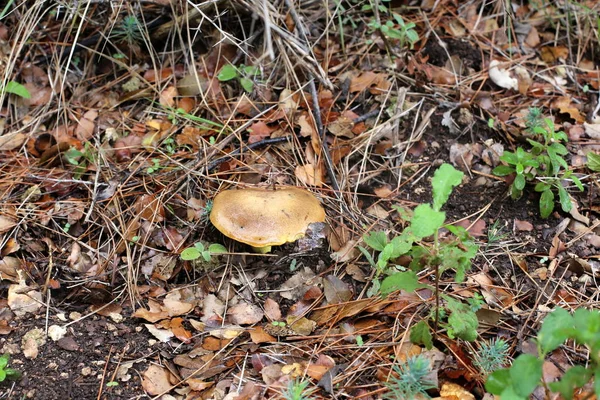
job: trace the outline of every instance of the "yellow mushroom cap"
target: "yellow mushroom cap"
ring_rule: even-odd
[[[256,247],[273,246],[295,241],[304,236],[309,224],[325,221],[325,212],[318,199],[309,191],[295,187],[276,189],[253,189],[227,190],[220,193],[214,198],[210,219],[214,226],[226,236],[240,242]]]

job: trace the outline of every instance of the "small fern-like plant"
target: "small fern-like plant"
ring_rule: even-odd
[[[389,390],[384,397],[386,399],[403,399],[410,400],[414,399],[419,395],[429,398],[429,395],[425,392],[436,387],[430,376],[432,370],[430,361],[422,355],[418,355],[408,359],[405,363],[400,366],[394,366],[393,370],[397,375],[397,377],[392,377],[390,382],[385,383]]]
[[[130,46],[141,41],[142,39],[142,33],[139,20],[134,16],[130,15],[125,17],[119,25],[119,27],[112,32],[112,37],[117,40],[129,44]]]
[[[483,342],[480,346],[479,351],[474,356],[473,363],[483,375],[487,377],[489,374],[506,366],[508,362],[508,355],[509,345],[502,339],[491,339],[493,340]]]
[[[308,386],[310,382],[307,380],[301,381],[303,380],[294,380],[289,382],[287,386],[282,393],[283,398],[287,400],[310,400]]]

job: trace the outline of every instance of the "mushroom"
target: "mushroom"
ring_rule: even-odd
[[[214,226],[226,236],[235,240],[252,246],[254,250],[260,253],[266,253],[270,251],[272,246],[295,241],[304,236],[307,229],[311,223],[324,222],[325,218],[325,212],[318,199],[309,191],[296,187],[291,187],[275,190],[254,188],[222,191],[214,199],[210,219]]]

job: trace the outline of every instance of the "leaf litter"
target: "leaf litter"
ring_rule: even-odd
[[[409,342],[412,327],[426,319],[435,301],[429,288],[380,296],[371,288],[378,272],[359,249],[366,231],[385,231],[390,238],[401,234],[412,208],[430,202],[430,178],[439,165],[447,161],[465,173],[465,180],[448,201],[447,220],[475,237],[481,248],[463,285],[442,274],[440,285],[454,299],[478,305],[478,340],[499,335],[507,339],[517,355],[522,335],[535,335],[542,317],[555,307],[592,305],[600,233],[594,168],[587,167],[598,151],[598,106],[593,97],[600,81],[593,59],[594,44],[560,24],[565,5],[511,4],[515,30],[507,30],[501,2],[484,3],[420,2],[421,12],[389,4],[407,22],[414,23],[418,39],[410,47],[394,34],[401,27],[388,11],[377,14],[360,2],[341,2],[330,10],[317,3],[288,2],[277,4],[242,1],[207,5],[147,3],[125,10],[98,3],[93,8],[108,15],[118,35],[84,23],[76,33],[34,1],[12,6],[0,25],[0,63],[6,70],[2,87],[22,86],[27,92],[9,89],[0,93],[0,157],[2,205],[0,209],[0,277],[6,284],[0,295],[2,347],[29,377],[12,389],[15,396],[33,393],[38,398],[59,398],[55,388],[67,384],[63,377],[77,375],[69,395],[79,398],[119,398],[143,395],[177,398],[278,398],[292,382],[308,381],[314,397],[380,398],[389,391],[396,366],[421,353],[429,357],[437,386],[428,393],[441,399],[484,398],[483,376],[468,370],[467,345],[439,328],[434,350]],[[212,198],[222,189],[252,187],[302,186],[317,194],[327,210],[326,230],[314,229],[303,243],[285,245],[262,257],[220,235],[208,222]],[[569,166],[588,186],[585,194],[569,191],[570,213],[555,210],[548,219],[540,219],[534,190],[514,202],[505,196],[511,177],[499,178],[491,172],[502,163],[500,156],[533,138],[526,128],[530,107],[540,107],[569,137]],[[179,254],[199,241],[223,244],[229,252],[202,260],[181,260]],[[582,348],[572,344],[548,356],[565,371],[572,355],[584,360]],[[577,28],[594,36],[594,26],[583,12],[600,13],[592,2],[581,2]],[[31,360],[41,358],[57,372],[43,375]],[[387,36],[372,29],[383,18],[391,17]],[[399,257],[393,268],[410,268],[411,259]],[[545,363],[547,382],[562,377]],[[428,270],[417,277],[421,284],[432,283]],[[89,9],[71,9],[85,22]],[[33,29],[40,17],[51,31]],[[16,35],[17,27],[27,28],[27,35]],[[203,31],[202,39],[186,33]]]

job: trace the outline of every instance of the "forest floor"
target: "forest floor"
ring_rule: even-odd
[[[593,399],[600,391],[588,370],[599,374],[600,317],[585,314],[584,324],[592,333],[589,343],[567,333],[546,349],[543,336],[559,329],[543,319],[559,310],[597,309],[600,237],[598,173],[600,169],[600,4],[595,1],[376,0],[302,1],[217,0],[198,4],[165,0],[137,2],[10,1],[0,11],[0,355],[0,399],[354,399],[401,398],[476,399],[562,398]],[[209,218],[215,196],[225,190],[253,188],[274,191],[299,186],[314,194],[327,212],[323,231],[311,226],[310,240],[276,246],[264,255],[216,230]],[[21,374],[17,380],[2,376],[8,367]]]

